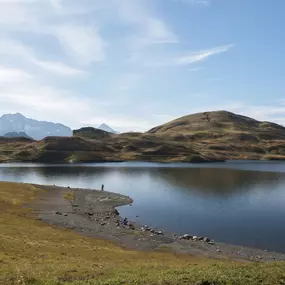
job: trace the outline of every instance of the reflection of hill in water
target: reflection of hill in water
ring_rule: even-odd
[[[222,195],[222,196],[233,195],[236,193],[245,192],[255,189],[257,187],[266,187],[271,188],[281,184],[285,184],[285,173],[264,172],[236,170],[232,169],[216,169],[218,168],[210,169],[205,168],[197,169],[187,169],[157,169],[159,178],[162,179],[171,185],[175,187],[187,189],[187,191],[196,192],[201,195],[201,194]],[[155,171],[154,174],[157,174]]]
[[[226,196],[234,195],[238,193],[251,191],[259,187],[268,187],[269,190],[281,184],[285,184],[285,173],[264,172],[235,170],[231,169],[221,169],[215,168],[211,169],[203,168],[151,168],[145,167],[141,168],[107,167],[88,167],[80,166],[68,167],[61,166],[57,167],[22,167],[0,168],[0,179],[5,180],[9,177],[14,181],[24,181],[38,177],[43,178],[48,182],[48,179],[65,180],[79,179],[89,183],[100,177],[106,179],[106,183],[115,176],[121,180],[128,182],[128,177],[137,178],[139,183],[144,176],[150,178],[154,181],[162,183],[161,187],[167,188],[167,183],[175,188],[179,188],[179,191],[189,191],[196,194],[203,195]]]

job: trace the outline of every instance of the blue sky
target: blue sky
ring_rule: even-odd
[[[61,122],[73,128],[89,125],[96,126],[103,122],[120,131],[138,130],[142,131],[183,115],[202,111],[227,110],[264,120],[285,124],[285,83],[284,79],[285,69],[285,39],[283,29],[285,25],[285,1],[279,0],[85,0],[0,0],[0,114],[18,112],[37,119]]]

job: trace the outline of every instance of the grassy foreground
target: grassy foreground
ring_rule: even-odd
[[[285,263],[268,264],[248,263],[239,263],[228,261],[220,261],[188,256],[180,256],[167,252],[141,252],[124,250],[117,246],[107,241],[91,238],[87,238],[70,231],[50,226],[36,219],[32,211],[21,205],[28,203],[35,203],[38,196],[43,191],[31,185],[0,182],[0,284],[44,284],[48,285],[75,284],[81,285],[86,284],[121,284],[198,284],[202,285],[213,284],[285,284]]]

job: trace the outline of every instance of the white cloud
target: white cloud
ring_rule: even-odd
[[[81,98],[72,93],[72,91],[64,90],[49,86],[43,83],[38,82],[36,78],[32,78],[26,75],[24,71],[10,71],[9,76],[6,81],[0,81],[0,112],[21,112],[35,118],[46,120],[61,121],[71,125],[76,125],[76,120],[77,116],[91,115],[92,113],[91,105],[89,101],[83,98]],[[16,80],[12,78],[12,75],[16,76]]]
[[[33,56],[33,50],[30,48],[21,43],[21,42],[13,40],[5,36],[0,37],[0,55],[16,57],[18,60],[18,58],[31,59]]]
[[[0,4],[0,41],[4,34],[6,38],[9,38],[10,32],[19,31],[43,36],[50,35],[57,38],[62,47],[64,52],[83,65],[95,62],[100,62],[105,60],[105,51],[106,43],[100,34],[97,26],[93,27],[87,24],[80,24],[76,23],[76,14],[68,18],[68,14],[60,13],[62,6],[59,0],[33,0],[29,1],[1,1]],[[74,11],[74,2],[72,1],[64,3],[65,10],[68,11],[71,6]],[[87,12],[88,4],[83,11]],[[80,5],[78,5],[78,10],[80,10]]]
[[[13,83],[18,83],[28,81],[34,77],[30,74],[20,69],[14,68],[4,67],[0,67],[0,89],[2,84]]]
[[[183,55],[176,53],[174,49],[181,49],[178,36],[175,31],[163,17],[162,11],[156,11],[152,0],[36,0],[0,0],[0,67],[0,85],[0,111],[22,112],[30,117],[41,119],[54,120],[69,124],[73,127],[78,126],[80,120],[89,124],[106,122],[114,128],[127,131],[132,130],[146,130],[164,121],[168,117],[153,116],[154,112],[147,110],[145,103],[135,107],[143,114],[138,119],[132,110],[128,110],[130,103],[136,100],[131,94],[142,95],[138,87],[147,74],[148,70],[142,69],[142,65],[149,66],[154,65],[172,67],[186,66],[190,69],[190,64],[208,59],[212,55],[224,52],[232,47],[228,46]],[[87,66],[89,75],[94,75],[94,80],[85,80],[82,94],[77,91],[69,90],[64,86],[70,83],[79,89],[72,80],[75,78],[81,80],[83,75],[87,75]],[[136,60],[126,63],[126,59],[135,54],[142,58],[140,65]],[[91,94],[92,88],[96,89],[88,99],[84,99],[84,92]],[[203,4],[203,0],[191,0],[191,4]],[[124,103],[127,107],[121,115],[119,109]],[[172,44],[168,47],[167,54],[164,48],[167,44]],[[197,71],[200,67],[193,67],[191,71]],[[102,101],[109,99],[107,103]],[[102,94],[106,95],[104,100]]]
[[[43,61],[34,59],[31,61],[36,65],[40,67],[45,70],[49,71],[54,74],[60,75],[71,76],[75,76],[87,74],[83,70],[77,69],[64,64],[60,62],[47,61]]]
[[[31,1],[2,1],[4,0],[0,1],[0,20],[1,28],[6,27],[13,27],[16,25],[30,24],[34,22],[35,22],[35,18],[31,16],[33,7],[31,5],[30,7]],[[27,9],[27,8],[31,8],[32,9]]]
[[[72,57],[79,63],[88,65],[93,62],[101,62],[105,60],[105,48],[107,44],[100,35],[98,29],[85,26],[62,25],[64,26],[59,26],[54,29],[54,32],[57,38],[65,52]]]
[[[149,19],[145,19],[145,21],[143,24],[144,30],[142,35],[134,40],[134,46],[137,47],[146,47],[157,44],[169,44],[178,43],[177,35],[176,37],[166,26],[161,20],[156,19],[152,18],[147,18]]]
[[[224,45],[226,46],[222,46],[206,50],[202,50],[197,52],[192,52],[188,55],[177,58],[174,62],[175,65],[182,65],[180,66],[192,64],[198,62],[204,61],[205,60],[211,56],[226,52],[234,46],[235,45]]]
[[[51,61],[46,61],[37,59],[34,50],[25,45],[20,42],[14,41],[8,38],[1,37],[0,42],[0,55],[7,57],[8,56],[12,58],[17,58],[17,62],[22,61],[29,65],[33,64],[41,68],[45,71],[47,71],[56,75],[71,76],[77,76],[86,74],[87,73],[83,70],[75,68],[61,62]]]
[[[138,0],[117,0],[116,2],[118,10],[118,15],[121,21],[136,27],[135,33],[131,37],[131,46],[136,49],[143,48],[158,44],[167,44],[178,43],[178,39],[176,35],[171,30],[163,20],[153,16],[150,10],[146,5],[146,1]]]
[[[130,62],[131,61],[139,63],[146,67],[152,67],[156,68],[163,67],[182,67],[190,65],[201,62],[206,60],[210,57],[216,55],[226,52],[235,46],[233,45],[227,45],[218,47],[206,50],[194,51],[186,55],[180,56],[174,55],[176,56],[167,55],[167,58],[163,53],[156,56],[156,58],[144,58],[137,54],[131,58]],[[202,68],[196,67],[198,68],[188,69],[191,71],[197,71]]]

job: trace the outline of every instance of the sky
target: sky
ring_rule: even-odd
[[[284,0],[79,0],[0,0],[0,114],[19,112],[30,118],[59,122],[74,128],[85,126],[96,126],[104,122],[119,131],[145,131],[153,127],[184,115],[200,112],[218,110],[226,110],[262,120],[285,124],[285,35]]]

